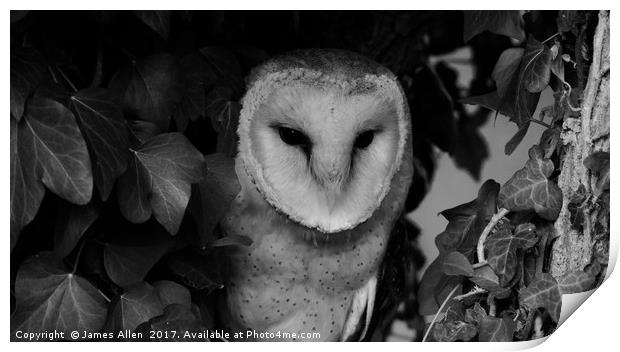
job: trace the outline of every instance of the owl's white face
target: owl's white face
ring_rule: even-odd
[[[344,82],[340,80],[306,74],[302,78],[277,80],[255,97],[250,118],[244,121],[243,110],[240,126],[241,154],[248,172],[267,201],[294,220],[308,226],[329,233],[349,229],[368,219],[386,194],[393,175],[398,170],[406,133],[402,134],[403,122],[402,100],[394,99],[395,87],[387,87],[369,82]]]

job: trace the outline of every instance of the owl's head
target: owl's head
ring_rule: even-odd
[[[247,92],[243,99],[238,132],[240,139],[240,157],[247,172],[266,201],[294,221],[326,233],[332,233],[350,229],[367,220],[380,205],[389,190],[392,179],[399,169],[410,129],[407,103],[401,88],[393,74],[383,67],[358,54],[336,50],[309,50],[295,53],[269,61],[255,70],[250,78]]]

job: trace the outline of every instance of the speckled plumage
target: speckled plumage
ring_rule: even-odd
[[[250,330],[287,333],[319,332],[322,340],[339,340],[353,337],[353,327],[365,328],[374,300],[374,285],[394,222],[401,214],[413,173],[408,109],[400,88],[392,74],[384,68],[358,55],[346,52],[317,50],[298,53],[271,61],[256,70],[250,80],[248,93],[244,99],[239,132],[241,144],[235,167],[242,188],[221,224],[224,233],[248,236],[253,242],[251,246],[237,249],[230,257],[231,274],[226,283],[226,303],[220,307],[227,327],[231,331]],[[360,103],[374,99],[373,95],[387,95],[382,98],[395,105],[394,116],[396,135],[389,137],[389,126],[383,121],[387,136],[376,136],[378,147],[394,151],[394,156],[363,161],[384,149],[366,151],[370,155],[350,156],[351,172],[361,172],[362,176],[349,174],[343,184],[351,181],[351,187],[362,186],[369,189],[343,189],[342,201],[336,202],[334,208],[324,212],[320,207],[303,207],[301,202],[317,201],[321,207],[322,198],[312,198],[299,191],[302,198],[292,202],[287,196],[298,191],[269,183],[278,177],[260,174],[278,172],[260,164],[259,160],[271,160],[266,157],[250,158],[249,154],[258,150],[257,141],[253,145],[244,139],[259,138],[250,134],[254,125],[248,122],[255,112],[263,104],[277,98],[257,95],[256,90],[273,89],[260,87],[260,82],[296,82],[338,98],[317,97],[318,103],[305,108],[295,108],[300,124],[311,123],[320,118],[313,115],[322,105],[337,104],[362,96]],[[363,113],[352,107],[341,114],[324,121],[326,127],[350,124],[354,130],[357,116],[343,116]],[[371,184],[355,179],[368,175],[377,179]],[[374,174],[370,169],[374,163],[387,166]],[[380,118],[391,111],[383,109],[378,113]],[[316,132],[309,131],[310,136],[317,136]],[[308,169],[314,167],[308,159]],[[371,120],[377,116],[361,117]],[[343,145],[351,141],[337,141]],[[297,204],[303,210],[295,211]],[[261,101],[247,101],[251,98]]]

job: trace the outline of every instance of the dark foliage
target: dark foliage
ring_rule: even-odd
[[[562,295],[593,289],[605,265],[595,256],[587,270],[579,270],[555,279],[548,271],[550,248],[553,241],[553,223],[558,217],[564,200],[557,184],[559,127],[565,118],[572,118],[575,102],[571,100],[571,86],[581,86],[579,74],[585,69],[565,52],[574,52],[575,39],[587,36],[590,14],[586,12],[560,11],[557,15],[557,23],[549,20],[549,13],[533,11],[523,16],[523,27],[515,25],[522,18],[506,12],[473,11],[466,14],[465,37],[470,38],[485,30],[523,40],[524,47],[506,49],[497,61],[491,75],[496,91],[460,100],[468,104],[480,105],[507,116],[519,127],[519,132],[506,144],[505,153],[510,154],[521,141],[531,122],[544,124],[547,128],[538,145],[529,148],[529,161],[502,186],[490,179],[483,184],[476,199],[440,213],[449,221],[445,231],[437,236],[436,243],[440,253],[425,273],[418,290],[421,313],[435,315],[425,332],[424,341],[509,341],[543,337],[554,330],[560,318]],[[597,152],[586,158],[583,164],[593,172],[601,166],[599,187],[593,192],[605,194],[608,186],[608,153]],[[551,86],[555,93],[555,105],[544,108],[540,118],[533,116],[541,91]],[[576,219],[581,215],[585,196],[569,201],[569,208]],[[576,53],[582,57],[582,66],[588,51]],[[545,123],[546,112],[551,116],[551,123]],[[563,66],[566,61],[575,64]]]

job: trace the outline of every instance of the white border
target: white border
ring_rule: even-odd
[[[512,9],[517,8],[544,9],[584,9],[611,9],[611,58],[615,60],[614,50],[618,47],[616,28],[620,28],[615,9],[618,2],[604,1],[547,1],[543,2],[526,0],[517,2],[483,1],[444,1],[420,2],[415,0],[401,1],[385,0],[361,3],[329,0],[316,0],[302,3],[286,1],[223,1],[219,2],[177,0],[173,1],[154,0],[147,2],[109,0],[104,2],[86,1],[4,1],[8,9],[157,9],[351,9],[359,9],[428,9]],[[618,319],[620,315],[620,280],[617,273],[612,273],[607,281],[553,334],[537,349],[543,351],[573,351],[612,350],[619,344],[615,340],[618,336]],[[7,348],[17,350],[44,349],[54,351],[97,349],[139,349],[143,347],[163,351],[178,348],[196,350],[216,350],[257,349],[290,351],[293,347],[296,351],[314,351],[318,346],[314,344],[297,344],[293,346],[287,343],[269,344],[262,343],[230,344],[216,343],[210,344],[188,343],[172,346],[166,343],[149,344],[148,347],[134,344],[74,343],[57,343],[41,345],[33,345],[26,343],[11,343]],[[428,344],[393,343],[385,346],[391,349],[434,351],[487,351],[518,350],[536,346],[542,341],[533,341],[524,343],[436,343]],[[5,186],[0,189],[0,198],[6,200],[1,215],[6,232],[5,243],[8,248],[10,204],[9,198],[9,159],[10,143],[8,121],[4,122],[5,147],[0,150],[2,159],[0,176]],[[615,202],[620,195],[616,186],[611,188],[612,207],[610,255],[610,268],[616,264],[620,231]],[[10,257],[6,254],[3,269],[5,303],[1,305],[0,314],[4,319],[0,329],[5,335],[5,345],[9,340],[9,293]],[[3,75],[5,103],[5,112],[10,102],[6,99],[9,92],[9,50],[3,57]],[[370,343],[337,345],[324,344],[325,348],[350,348],[363,351],[374,351],[378,348],[386,348]],[[617,175],[618,165],[616,159],[617,139],[612,139],[612,175]],[[615,103],[611,103],[611,129],[617,132],[620,122],[615,113]],[[10,20],[3,29],[3,48],[9,48]],[[611,93],[618,91],[616,80],[611,79]]]

